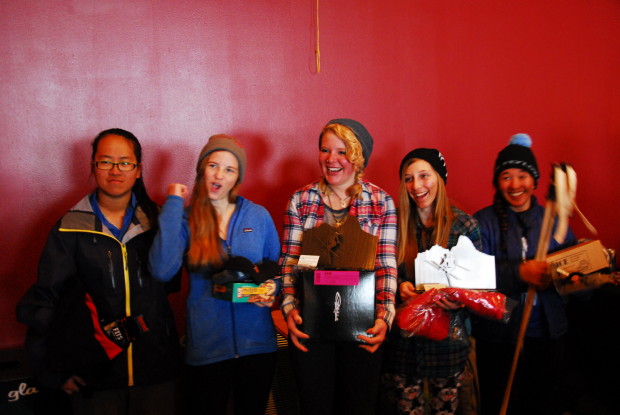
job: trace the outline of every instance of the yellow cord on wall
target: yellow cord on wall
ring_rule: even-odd
[[[319,9],[319,4],[320,0],[316,0],[316,48],[315,52],[316,62],[316,69],[317,73],[320,73],[320,30]]]

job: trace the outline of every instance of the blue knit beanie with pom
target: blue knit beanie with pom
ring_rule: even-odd
[[[499,152],[495,165],[493,181],[494,186],[497,187],[497,180],[500,174],[505,170],[511,168],[515,168],[523,170],[531,174],[534,179],[536,186],[539,178],[539,172],[536,160],[531,149],[532,142],[531,138],[528,134],[520,133],[512,136],[507,146]]]

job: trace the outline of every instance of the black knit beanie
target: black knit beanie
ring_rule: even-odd
[[[524,133],[520,133],[512,136],[507,146],[499,152],[495,164],[493,180],[493,185],[497,188],[497,180],[502,171],[511,168],[516,168],[526,171],[531,174],[534,179],[536,186],[539,178],[539,172],[536,160],[531,149],[532,141],[530,136]]]
[[[343,119],[334,119],[328,122],[326,125],[333,124],[339,124],[347,127],[352,130],[355,135],[361,146],[364,159],[364,167],[366,167],[369,161],[373,148],[373,138],[364,126],[360,123],[354,120],[350,119]],[[319,145],[320,147],[320,140]]]
[[[197,165],[197,173],[200,173],[200,166],[202,161],[211,153],[217,151],[229,151],[237,158],[239,166],[239,173],[238,182],[241,183],[243,179],[247,163],[246,153],[244,149],[238,141],[233,137],[222,134],[210,136],[208,143],[201,150]]]
[[[448,170],[443,156],[437,149],[421,148],[417,148],[408,153],[401,161],[399,172],[399,176],[402,180],[402,171],[406,162],[411,159],[420,159],[428,162],[444,181],[447,185]]]

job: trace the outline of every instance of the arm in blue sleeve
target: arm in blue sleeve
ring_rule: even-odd
[[[520,279],[519,272],[520,258],[508,259],[499,252],[499,227],[494,216],[485,215],[480,211],[473,215],[478,222],[482,244],[482,252],[495,256],[496,278],[497,290],[508,295],[515,295],[521,292],[527,291],[527,284]]]
[[[159,223],[159,228],[149,252],[149,268],[154,278],[164,282],[168,281],[176,275],[183,265],[183,259],[189,243],[189,229],[187,221],[184,217],[183,212],[183,198],[176,196],[168,196],[166,201],[162,208],[158,219]]]
[[[280,254],[280,249],[281,249],[279,237],[271,216],[267,212],[265,219],[265,240],[263,258],[276,262],[278,261]]]
[[[270,261],[278,262],[281,250],[280,240],[274,223],[271,217],[267,211],[265,211],[264,227],[265,233],[264,249],[263,254],[263,259],[272,260]],[[279,293],[282,282],[281,275],[278,275],[274,280],[276,283],[276,293]]]

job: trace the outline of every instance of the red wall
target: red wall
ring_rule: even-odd
[[[0,2],[0,101],[2,197],[0,208],[0,349],[21,345],[25,329],[13,320],[15,303],[36,277],[36,264],[48,231],[59,216],[94,186],[89,177],[89,142],[102,128],[119,127],[132,131],[143,141],[146,183],[157,200],[162,202],[166,185],[171,181],[192,182],[196,154],[211,134],[222,132],[236,135],[248,146],[249,170],[241,192],[269,209],[279,227],[286,199],[294,189],[317,177],[317,134],[325,122],[334,117],[351,117],[363,122],[375,138],[375,149],[366,176],[395,196],[398,164],[405,153],[418,146],[438,147],[447,157],[450,195],[469,213],[491,203],[491,174],[495,156],[514,132],[530,132],[543,177],[538,196],[544,197],[551,161],[570,161],[579,176],[578,202],[608,247],[619,249],[617,183],[619,176],[615,162],[620,149],[620,2],[613,0],[434,1],[430,0],[385,1],[373,0],[323,1],[320,8],[321,74],[314,72],[314,1],[175,1],[169,0],[97,1],[60,0],[53,2]],[[580,236],[588,236],[577,219],[572,221]]]

